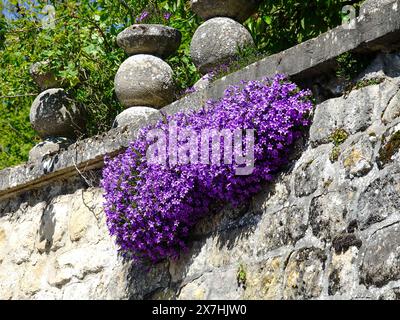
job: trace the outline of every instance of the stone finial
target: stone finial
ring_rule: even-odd
[[[239,48],[254,46],[254,42],[251,35],[247,29],[239,23],[229,18],[213,18],[202,24],[196,31],[193,37],[190,48],[192,60],[198,69],[203,74],[205,74],[224,63],[232,61],[237,55]]]
[[[262,0],[191,0],[190,2],[191,8],[197,15],[206,20],[217,17],[228,17],[233,19],[239,22],[243,22],[252,15],[256,11],[258,7]]]
[[[128,55],[143,54],[147,54],[154,55],[161,58],[166,58],[176,52],[181,42],[181,34],[177,29],[163,25],[153,24],[136,24],[127,28],[117,35],[117,43]]]
[[[32,104],[30,112],[30,121],[33,129],[37,131],[40,137],[44,139],[50,137],[65,137],[72,138],[76,137],[78,133],[83,131],[84,125],[83,113],[74,102],[69,99],[63,88],[55,88],[53,89],[49,89],[38,95]]]
[[[57,81],[55,76],[53,72],[49,71],[47,72],[43,72],[40,70],[49,64],[48,60],[42,62],[37,62],[31,65],[30,69],[29,71],[31,76],[37,85],[43,90],[60,87],[60,85],[59,81]]]
[[[122,127],[136,123],[138,124],[147,122],[151,116],[157,117],[157,115],[161,116],[160,111],[149,107],[145,107],[135,106],[125,110],[117,116],[114,122],[113,127],[114,128],[118,127]]]
[[[151,55],[139,54],[130,57],[122,63],[115,77],[114,83],[116,94],[119,100],[125,107],[142,106],[148,106],[156,108],[160,108],[172,102],[175,96],[175,85],[173,77],[173,71],[169,65],[159,58]]]

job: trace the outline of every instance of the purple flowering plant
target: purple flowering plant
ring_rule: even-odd
[[[199,220],[228,204],[235,206],[249,199],[261,190],[263,183],[270,181],[289,161],[288,157],[295,141],[304,134],[304,129],[310,125],[310,114],[313,107],[310,90],[301,90],[282,75],[277,75],[272,79],[244,82],[239,86],[232,86],[226,89],[222,98],[216,101],[209,101],[201,110],[167,116],[155,124],[144,128],[140,132],[137,139],[122,153],[113,158],[106,158],[103,173],[102,186],[105,191],[105,212],[110,233],[116,240],[121,252],[136,260],[143,260],[155,263],[165,258],[178,258],[181,252],[187,250],[187,243],[190,232]],[[146,156],[147,149],[154,142],[148,139],[148,131],[156,129],[168,132],[171,122],[177,123],[178,130],[190,129],[200,133],[203,129],[254,129],[255,134],[254,153],[255,165],[251,175],[235,175],[235,163],[218,165],[197,163],[175,164],[168,153],[165,164],[148,163]],[[166,147],[171,142],[167,138]]]
[[[169,21],[172,15],[170,12],[160,9],[159,4],[158,6],[157,1],[150,1],[148,4],[140,14],[136,17],[135,21],[136,23],[149,24],[168,24]]]

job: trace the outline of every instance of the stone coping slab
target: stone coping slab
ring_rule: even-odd
[[[160,110],[168,115],[181,111],[195,110],[201,108],[207,100],[220,98],[226,88],[230,85],[238,84],[243,80],[254,80],[272,76],[277,73],[283,73],[292,77],[296,81],[307,81],[321,74],[332,71],[334,67],[335,58],[344,53],[351,51],[365,53],[380,51],[390,51],[400,48],[400,0],[396,1],[357,18],[356,25],[353,29],[340,26],[310,40],[277,54],[272,55],[250,65],[241,70],[228,75],[216,81],[206,88],[188,95]],[[66,150],[54,155],[50,156],[39,162],[27,163],[0,171],[0,199],[11,197],[18,193],[50,183],[54,179],[76,175],[87,170],[102,168],[104,155],[115,155],[122,151],[137,135],[140,126],[144,125],[134,124],[129,127],[113,129],[103,134],[79,141],[72,145]],[[147,123],[155,122],[159,117],[153,116]]]

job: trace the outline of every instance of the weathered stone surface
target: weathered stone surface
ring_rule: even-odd
[[[212,82],[212,75],[211,73],[203,76],[193,85],[193,88],[196,90],[202,90],[208,87]]]
[[[82,189],[82,184],[77,178],[67,181],[61,181],[48,190],[35,191],[26,198],[29,202],[22,202],[17,210],[5,215],[0,215],[0,270],[0,298],[15,299],[126,299],[129,295],[128,267],[130,263],[124,263],[118,255],[112,239],[108,235],[102,208],[102,191],[98,188]],[[14,210],[12,206],[1,204],[2,210]],[[20,202],[23,198],[14,200]]]
[[[346,295],[350,297],[353,296],[355,291],[356,291],[358,278],[357,273],[357,266],[358,250],[356,247],[352,247],[351,249],[342,254],[333,254],[331,262],[329,266],[329,280],[328,295]]]
[[[284,261],[282,257],[276,257],[265,260],[267,261],[254,265],[250,265],[245,269],[246,273],[245,291],[243,297],[244,299],[267,300],[273,300],[282,299],[283,281],[282,272]]]
[[[316,144],[329,142],[329,138],[333,134],[335,130],[340,129],[344,130],[348,133],[353,134],[366,129],[372,124],[375,116],[385,108],[398,89],[398,87],[389,81],[386,81],[381,84],[368,86],[351,92],[348,97],[342,97],[328,100],[317,106],[315,113],[313,124],[310,130],[310,139],[312,143]]]
[[[314,248],[306,248],[292,253],[285,268],[285,278],[283,294],[283,299],[309,299],[316,298],[321,295],[322,287],[323,271],[325,267],[326,255],[322,250]]]
[[[375,104],[371,97],[378,97],[381,90],[378,84],[377,85],[364,88],[358,91],[352,91],[348,98],[338,98],[328,100],[316,107],[313,124],[310,130],[310,140],[314,143],[325,143],[329,142],[329,138],[333,134],[335,130],[340,129],[344,130],[349,133],[353,134],[359,131],[365,130],[372,122],[372,117]],[[347,107],[351,105],[351,108]]]
[[[400,158],[400,124],[396,124],[395,126],[389,128],[383,135],[381,139],[381,145],[377,159],[378,167],[382,168],[393,163],[396,163]]]
[[[202,275],[201,277],[183,286],[178,297],[181,300],[213,300],[218,299],[235,300],[239,298],[243,290],[238,286],[237,279],[237,268],[230,268],[228,269]],[[219,286],[222,281],[224,286]]]
[[[139,125],[148,121],[149,117],[152,115],[159,115],[161,118],[161,115],[159,111],[153,108],[145,107],[132,107],[125,110],[117,116],[114,122],[113,127],[123,127],[136,124]]]
[[[29,161],[31,162],[40,161],[47,156],[50,156],[59,153],[59,152],[67,149],[73,142],[71,139],[59,137],[50,137],[52,138],[47,138],[43,141],[39,143],[35,146],[29,151]]]
[[[263,225],[264,238],[261,240],[266,250],[273,250],[288,245],[293,245],[304,236],[308,227],[307,224],[307,214],[306,209],[300,205],[285,208],[275,213],[266,214],[264,219],[259,223]]]
[[[317,190],[319,186],[323,184],[325,179],[323,178],[321,179],[324,173],[324,168],[329,165],[329,153],[332,147],[325,145],[318,148],[308,153],[305,153],[297,164],[295,169],[293,177],[294,181],[294,187],[295,195],[299,197],[307,196],[313,193]]]
[[[84,127],[83,112],[80,107],[70,100],[64,90],[60,88],[49,89],[39,94],[32,104],[30,114],[30,121],[32,126],[42,138],[53,137],[75,137],[80,133],[81,133]]]
[[[396,223],[383,228],[372,234],[365,248],[364,258],[362,264],[360,277],[362,283],[368,286],[372,286],[381,287],[391,281],[400,280],[400,223]]]
[[[60,81],[57,81],[57,80],[53,72],[42,72],[41,69],[47,66],[49,62],[39,62],[32,64],[29,70],[31,76],[38,86],[43,90],[49,89],[52,88],[56,88],[60,86]]]
[[[254,46],[254,42],[250,34],[247,29],[237,22],[229,18],[214,18],[207,21],[198,28],[193,36],[190,49],[191,53],[191,57],[194,63],[201,73],[205,74],[211,71],[215,68],[224,63],[228,63],[237,57],[238,49],[239,48]]]
[[[370,14],[378,10],[383,6],[390,4],[393,4],[397,1],[393,0],[366,0],[361,4],[360,13],[361,15]]]
[[[365,190],[361,194],[358,204],[357,216],[361,224],[362,229],[368,228],[371,225],[384,220],[393,214],[396,214],[400,205],[400,175],[398,171],[391,169],[386,174],[380,176],[369,184]]]
[[[173,78],[173,72],[170,66],[162,60],[154,56],[150,55],[139,54],[130,57],[122,63],[116,74],[114,83],[117,96],[120,101],[125,107],[142,106],[146,106],[160,108],[173,101],[175,93],[175,86]]]
[[[174,53],[179,47],[181,40],[181,34],[178,30],[168,26],[153,24],[134,24],[117,35],[117,43],[128,55],[143,54],[148,54],[157,56],[162,58],[166,58]]]
[[[261,1],[259,0],[224,0],[220,1],[210,0],[191,0],[190,2],[191,8],[195,13],[205,20],[216,17],[226,17],[234,19],[240,22],[244,21],[253,14],[256,10]]]
[[[384,113],[382,118],[383,122],[387,124],[388,123],[394,120],[399,117],[400,117],[400,89],[395,96],[392,99],[386,109]]]
[[[345,230],[347,225],[346,221],[348,196],[346,198],[346,193],[330,193],[314,198],[311,203],[309,221],[313,234],[320,239],[325,241],[333,239],[336,235]]]
[[[374,146],[371,141],[371,137],[363,134],[360,138],[353,142],[341,153],[339,161],[341,161],[342,165],[345,169],[347,177],[362,176],[368,173],[372,169],[373,165]]]

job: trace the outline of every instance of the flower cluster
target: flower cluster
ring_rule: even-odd
[[[238,86],[229,87],[219,101],[209,101],[203,109],[187,113],[177,113],[141,130],[138,137],[125,152],[112,159],[106,158],[102,182],[105,193],[105,210],[109,232],[115,237],[121,251],[128,254],[134,259],[144,259],[156,262],[164,258],[177,258],[182,250],[186,250],[186,243],[190,231],[200,219],[227,204],[236,205],[248,199],[260,190],[263,182],[270,181],[275,173],[288,162],[288,156],[294,142],[302,135],[304,128],[309,125],[309,115],[312,109],[312,104],[309,99],[311,94],[308,90],[300,90],[282,75],[277,75],[273,79],[245,82]],[[150,130],[158,129],[168,131],[170,122],[175,122],[180,130],[188,128],[200,133],[203,129],[254,129],[255,135],[254,153],[255,165],[251,175],[239,176],[235,174],[235,164],[175,164],[168,158],[165,164],[149,163],[146,158],[146,152],[153,141],[149,141],[147,134]]]
[[[163,24],[168,23],[172,15],[171,13],[167,12],[161,12],[157,9],[151,8],[151,11],[145,10],[142,12],[140,14],[135,20],[136,23],[149,23]]]

